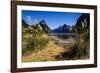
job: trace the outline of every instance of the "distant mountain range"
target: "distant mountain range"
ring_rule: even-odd
[[[35,27],[33,28],[37,27],[35,26],[40,27],[38,28],[45,32],[48,33],[73,33],[78,32],[78,33],[82,31],[80,30],[85,31],[82,29],[86,29],[85,32],[88,28],[89,30],[90,21],[89,23],[90,17],[89,19],[89,14],[81,14],[81,15],[78,19],[75,25],[74,26],[66,25],[68,24],[63,24],[63,25],[58,27],[58,28],[52,30],[47,24],[45,20],[41,20],[41,21],[34,25],[34,24],[30,26],[23,20],[22,21],[22,26],[26,28],[29,27]],[[77,32],[76,30],[77,28]]]
[[[70,26],[66,24],[65,24],[61,26],[60,26],[57,28],[51,31],[51,33],[74,33],[75,31],[75,27],[74,26]]]

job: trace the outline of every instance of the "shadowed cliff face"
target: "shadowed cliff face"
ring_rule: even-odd
[[[78,19],[74,28],[76,29],[77,35],[76,33],[77,37],[76,40],[75,38],[76,42],[72,47],[71,45],[69,49],[68,47],[68,50],[65,52],[57,56],[58,59],[62,59],[66,60],[67,58],[67,60],[80,59],[89,59],[90,55],[90,41],[89,43],[90,37],[90,15],[88,14],[82,14]]]
[[[22,22],[22,26],[26,28],[29,26],[23,19]]]
[[[88,14],[83,13],[82,15],[81,13],[81,15],[77,20],[76,24],[73,26],[72,26],[65,24],[61,26],[60,26],[57,28],[53,30],[52,29],[52,33],[76,33],[77,32],[79,34],[84,32],[85,31],[89,31],[90,21],[90,15]]]
[[[83,33],[85,31],[89,31],[90,27],[89,29],[90,23],[90,15],[88,14],[82,14],[78,19],[76,25],[77,33]]]
[[[46,20],[43,20],[39,22],[40,25],[46,33],[49,33],[51,30],[48,26],[46,22],[44,21]]]

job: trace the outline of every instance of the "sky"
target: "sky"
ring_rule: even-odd
[[[22,19],[26,21],[29,25],[33,25],[31,24],[39,22],[42,20],[45,20],[48,25],[51,29],[54,29],[58,27],[63,25],[64,24],[70,25],[71,26],[76,24],[78,18],[80,17],[81,13],[77,13],[73,12],[74,13],[68,12],[59,12],[45,11],[36,11],[26,10],[22,10]]]

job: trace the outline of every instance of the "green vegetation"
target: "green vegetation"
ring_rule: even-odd
[[[86,59],[89,59],[90,55],[89,54],[90,50],[89,52],[90,44],[90,36],[89,21],[88,16],[86,17],[87,16],[83,14],[78,20],[76,24],[77,25],[73,27],[74,31],[74,34],[64,34],[60,35],[53,33],[55,34],[50,34],[49,32],[50,30],[48,26],[44,24],[40,23],[32,25],[30,27],[25,24],[25,21],[24,24],[26,25],[22,26],[22,62],[34,62],[51,61],[68,60]]]
[[[47,43],[48,43],[49,39],[47,36],[46,38],[47,35],[44,31],[40,30],[40,26],[39,28],[37,24],[36,27],[34,24],[34,28],[32,25],[32,28],[28,28],[27,30],[27,28],[23,28],[23,35],[22,39],[23,43],[22,42],[23,49],[22,54],[25,55],[31,54],[33,51],[35,52],[44,48]],[[46,36],[44,36],[45,34]]]
[[[67,45],[67,50],[66,50],[62,53],[61,54],[56,56],[57,59],[62,60],[70,60],[85,59],[89,59],[90,55],[90,27],[89,29],[90,23],[89,21],[90,17],[89,19],[89,14],[82,14],[78,20],[77,19],[76,28],[76,39],[73,40],[75,41],[73,45],[68,47]],[[65,47],[66,49],[66,46]]]
[[[49,39],[37,37],[32,39],[31,40],[27,45],[26,48],[23,49],[23,55],[26,54],[30,54],[34,51],[35,52],[44,48],[47,43],[48,43]]]

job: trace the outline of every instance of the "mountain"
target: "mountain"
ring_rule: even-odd
[[[61,26],[53,30],[52,29],[52,33],[74,33],[75,31],[74,27],[75,28],[74,26],[70,26],[70,25],[65,24]]]
[[[46,20],[43,20],[39,22],[39,24],[46,33],[49,33],[51,30],[45,21]]]
[[[78,33],[81,33],[85,31],[89,31],[90,21],[90,15],[88,14],[83,14],[85,13],[81,14],[81,15],[78,19],[75,26],[77,30]]]
[[[27,25],[29,24],[22,19],[22,27],[25,27],[22,29],[26,28],[24,29],[29,30],[35,31],[33,30],[37,31],[41,31],[47,33],[49,33],[51,30],[47,24],[45,20],[41,20],[40,22],[36,23],[35,23],[32,25]]]
[[[82,14],[81,15],[77,20],[76,24],[73,26],[72,26],[65,24],[61,26],[60,26],[57,28],[51,31],[51,33],[77,33],[75,32],[79,33],[83,33],[85,31],[89,31],[90,27],[89,29],[90,23],[90,16],[87,12],[87,14],[84,13]]]
[[[22,26],[26,28],[30,26],[22,19]]]
[[[44,21],[46,20],[41,20],[41,21],[37,23],[30,26],[30,29],[31,27],[34,31],[35,30],[39,32],[42,32],[49,33],[51,30],[48,26],[46,22]]]

